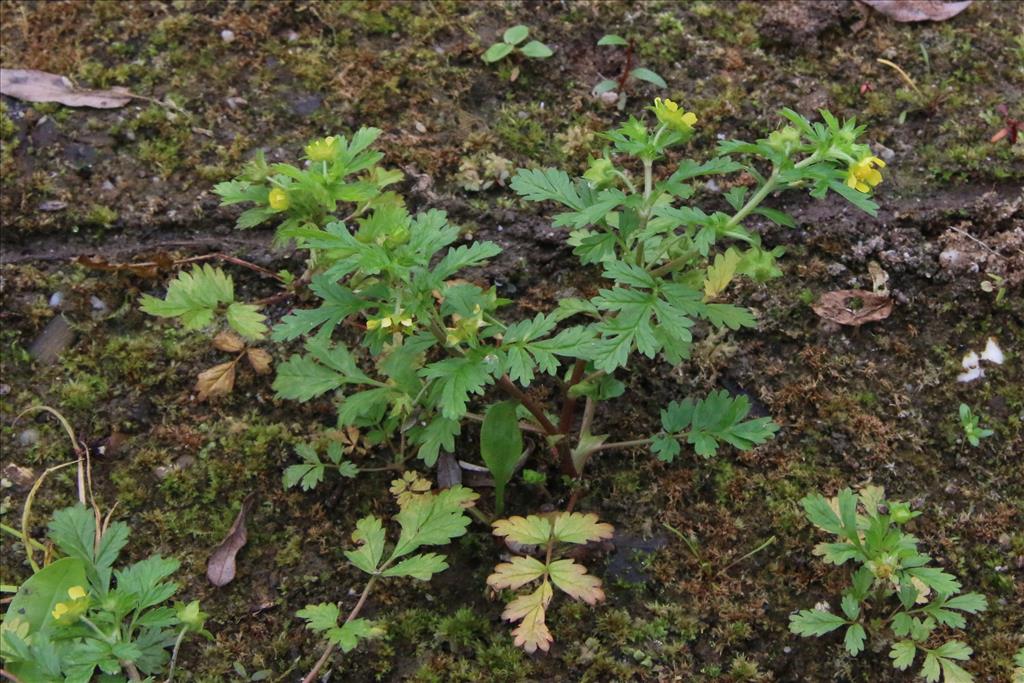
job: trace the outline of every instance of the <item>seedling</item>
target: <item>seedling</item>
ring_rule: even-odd
[[[979,427],[980,417],[973,414],[972,410],[967,404],[961,403],[959,407],[959,418],[966,438],[973,447],[979,447],[981,439],[988,438],[994,434],[993,430]]]
[[[633,81],[638,80],[648,82],[660,88],[667,88],[667,84],[661,76],[646,67],[634,67],[635,47],[635,39],[627,40],[615,34],[609,34],[602,37],[598,42],[598,46],[625,47],[623,66],[619,76],[613,79],[603,79],[593,88],[593,94],[600,97],[608,93],[617,92],[617,101],[619,110],[625,109],[629,87]]]
[[[857,493],[845,488],[832,500],[813,493],[800,501],[811,523],[836,537],[835,541],[817,544],[813,552],[827,563],[840,566],[851,560],[860,565],[851,574],[850,587],[843,593],[840,603],[841,614],[832,613],[827,603],[812,610],[802,610],[790,617],[790,630],[800,636],[821,636],[844,628],[844,647],[852,657],[862,653],[868,638],[891,641],[890,657],[894,667],[902,671],[911,667],[919,653],[923,656],[921,675],[929,683],[935,683],[942,677],[946,683],[969,683],[974,678],[956,662],[969,660],[972,649],[955,638],[936,645],[942,626],[956,629],[966,627],[965,614],[977,614],[988,607],[985,597],[977,593],[959,594],[962,587],[956,577],[930,564],[933,558],[917,551],[918,539],[903,531],[903,526],[919,515],[907,503],[886,500],[884,488],[869,485]]]
[[[453,539],[463,535],[471,520],[464,512],[479,498],[472,490],[458,486],[436,492],[431,492],[429,483],[414,476],[394,481],[392,491],[396,493],[399,511],[394,517],[402,530],[387,554],[386,531],[381,519],[373,515],[360,519],[351,537],[357,548],[345,552],[346,558],[357,568],[370,576],[355,605],[340,625],[341,610],[337,604],[325,603],[309,605],[296,614],[305,620],[308,628],[322,635],[329,643],[320,659],[302,682],[311,683],[337,647],[346,653],[356,648],[361,641],[378,636],[383,631],[371,621],[359,616],[376,582],[381,579],[406,577],[428,582],[433,575],[448,568],[445,558],[437,553],[414,553],[424,546],[446,545]]]
[[[490,63],[498,62],[515,53],[530,59],[545,59],[553,56],[553,51],[546,45],[536,40],[532,40],[520,46],[529,35],[529,27],[520,24],[509,28],[504,32],[502,40],[491,45],[482,56],[483,61]],[[515,81],[519,73],[518,65],[510,73],[510,81]]]

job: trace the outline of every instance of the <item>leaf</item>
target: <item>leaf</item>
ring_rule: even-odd
[[[697,454],[707,457],[715,454],[721,440],[744,451],[769,440],[778,430],[778,426],[767,417],[743,421],[750,409],[749,400],[744,396],[731,397],[726,390],[710,393],[706,398],[694,403],[691,398],[681,402],[671,402],[666,410],[662,411],[662,425],[666,432],[682,435],[686,429],[687,442],[693,445]]]
[[[532,40],[525,45],[520,49],[523,55],[529,58],[539,59],[543,59],[553,56],[553,51],[546,45],[536,40]]]
[[[480,445],[482,458],[495,481],[496,514],[501,515],[504,510],[504,497],[505,487],[515,473],[516,467],[523,453],[523,437],[518,423],[517,408],[519,404],[515,401],[503,401],[491,405],[486,412],[481,428]]]
[[[616,46],[624,46],[629,43],[623,38],[615,34],[606,34],[598,41],[597,46],[604,46],[609,45]]]
[[[795,634],[803,636],[821,636],[842,627],[848,623],[844,618],[827,611],[817,610],[801,610],[796,614],[790,616],[790,631]]]
[[[233,280],[223,270],[205,264],[194,268],[191,272],[183,272],[169,283],[166,296],[163,300],[145,294],[140,300],[140,308],[146,313],[160,317],[180,317],[184,328],[190,330],[200,329],[211,322],[216,309],[220,305],[234,301]]]
[[[596,96],[614,90],[618,85],[617,81],[610,79],[604,79],[595,85],[592,92]]]
[[[918,579],[938,593],[947,595],[957,593],[961,590],[961,584],[956,577],[935,567],[914,567],[906,570],[909,575]]]
[[[307,621],[306,627],[311,630],[318,632],[328,631],[327,630],[336,626],[340,616],[340,609],[336,604],[330,603],[322,603],[314,605],[308,605],[304,608],[297,611],[296,615]]]
[[[748,309],[722,303],[708,303],[701,312],[703,317],[720,329],[725,328],[737,330],[743,327],[753,328],[757,326],[757,322]]]
[[[464,507],[473,503],[478,496],[475,492],[460,485],[432,494],[418,495],[411,498],[394,518],[401,526],[400,536],[389,559],[393,560],[411,552],[423,545],[445,545],[455,538],[464,535],[471,520],[464,512]]]
[[[855,656],[864,650],[864,645],[866,637],[866,631],[860,623],[850,625],[845,634],[844,639],[844,645],[847,651],[851,656]]]
[[[521,196],[530,201],[540,201],[553,200],[578,211],[584,208],[583,202],[568,175],[564,171],[550,168],[537,170],[519,169],[510,182],[510,187]]]
[[[653,71],[643,67],[633,69],[630,73],[631,76],[637,79],[651,83],[661,88],[666,88],[667,84],[662,77]]]
[[[501,249],[497,244],[490,242],[475,242],[470,245],[465,245],[454,249],[450,249],[445,256],[432,271],[432,275],[439,283],[449,278],[462,269],[482,264],[488,259],[501,253]]]
[[[858,326],[871,322],[885,319],[892,313],[893,301],[888,294],[881,294],[860,290],[838,290],[823,294],[812,306],[815,313],[821,317],[841,325]]]
[[[461,426],[458,420],[454,420],[438,416],[433,419],[424,427],[418,428],[412,436],[412,443],[420,445],[417,455],[429,467],[433,466],[437,461],[439,453],[442,449],[446,452],[453,452],[455,445],[455,437],[461,433]]]
[[[960,641],[952,640],[945,643],[939,647],[930,651],[939,657],[965,661],[969,659],[973,651],[968,645]]]
[[[902,640],[895,643],[892,647],[889,656],[893,661],[893,666],[899,670],[905,670],[911,666],[914,660],[916,653],[916,644],[910,640]]]
[[[143,609],[154,606],[168,599],[177,591],[178,585],[175,583],[162,581],[177,571],[180,565],[178,560],[154,555],[133,564],[125,569],[114,571],[117,578],[117,592],[129,596],[132,606],[138,609]]]
[[[368,384],[373,382],[357,367],[355,359],[344,345],[329,346],[324,342],[320,342],[313,338],[306,343],[308,354],[304,356],[294,355],[278,366],[277,376],[272,386],[281,398],[305,401],[346,384]]]
[[[226,536],[213,552],[208,560],[207,569],[207,577],[212,584],[219,587],[226,585],[234,579],[236,572],[236,555],[245,546],[247,541],[246,518],[255,499],[255,493],[250,493],[244,500],[234,521]]]
[[[237,361],[231,361],[211,367],[198,375],[195,387],[198,393],[197,400],[202,401],[227,395],[232,392],[236,376],[236,367]]]
[[[773,222],[781,226],[792,228],[796,228],[796,222],[791,216],[781,211],[766,207],[759,207],[753,211],[768,218]]]
[[[517,45],[527,37],[529,33],[529,29],[527,26],[519,24],[506,29],[503,35],[503,41],[512,45]]]
[[[54,620],[51,613],[57,603],[68,600],[68,590],[75,586],[86,586],[86,564],[80,557],[65,557],[47,565],[31,576],[21,585],[11,601],[4,616],[4,625],[9,627],[9,621],[21,618],[28,626],[28,633],[33,635],[48,632]]]
[[[230,331],[224,330],[217,334],[214,338],[212,344],[218,350],[230,353],[237,353],[241,351],[245,348],[245,341],[237,335]]]
[[[66,77],[44,71],[0,68],[0,94],[28,102],[55,102],[72,107],[85,107],[106,109],[122,107],[129,103],[133,96],[125,89],[98,90],[80,89],[74,86]]]
[[[332,628],[327,631],[327,639],[339,647],[345,654],[356,648],[361,640],[376,637],[380,631],[372,625],[371,621],[361,618],[357,618],[346,622],[339,627]]]
[[[376,574],[383,554],[385,541],[385,532],[381,520],[371,515],[357,520],[356,529],[352,534],[352,540],[358,544],[358,549],[344,552],[347,559],[364,572],[371,574]]]
[[[226,311],[226,318],[229,325],[244,338],[251,340],[256,340],[261,338],[267,333],[268,329],[265,323],[265,317],[259,311],[259,307],[252,304],[244,304],[235,302],[229,305]]]
[[[605,599],[605,595],[601,587],[601,581],[596,577],[588,574],[586,568],[570,559],[562,559],[550,563],[547,568],[550,577],[555,586],[572,597],[592,605]]]
[[[740,254],[734,249],[730,248],[723,254],[716,254],[713,265],[708,267],[706,278],[703,284],[706,301],[713,299],[723,292],[736,274],[736,268],[740,261]]]
[[[843,525],[838,515],[825,497],[819,494],[812,494],[802,498],[800,502],[809,521],[816,526],[830,533],[843,536]]]
[[[262,349],[254,348],[249,348],[246,353],[249,362],[254,371],[258,374],[269,374],[271,371],[272,357],[268,352]]]
[[[944,602],[943,607],[947,609],[954,609],[959,610],[973,614],[987,610],[987,600],[985,596],[978,593],[967,593],[949,599]]]
[[[550,540],[552,532],[552,525],[547,518],[543,518],[536,515],[531,515],[527,517],[515,516],[493,522],[493,535],[504,537],[523,545],[544,545]]]
[[[545,564],[532,557],[516,556],[507,563],[501,563],[496,566],[494,572],[486,580],[487,584],[498,591],[505,588],[515,590],[532,581],[545,575],[547,568]]]
[[[412,556],[385,570],[381,575],[388,577],[408,577],[424,581],[430,580],[433,575],[448,568],[448,564],[443,556],[435,553],[427,553]]]
[[[858,600],[851,594],[847,594],[843,596],[841,603],[841,609],[848,619],[852,620],[856,620],[860,613],[860,605]]]
[[[943,21],[950,19],[963,11],[971,4],[973,0],[961,0],[949,2],[942,0],[860,0],[882,14],[898,22]]]
[[[569,513],[561,512],[554,517],[552,536],[558,541],[579,544],[584,544],[588,542],[612,538],[614,530],[610,524],[598,522],[597,514],[589,513],[584,514],[575,512]]]
[[[971,683],[975,680],[970,673],[955,663],[942,659],[940,662],[944,678],[944,683]]]
[[[497,364],[487,365],[482,358],[468,355],[463,357],[451,358],[433,363],[419,371],[420,375],[429,380],[438,380],[441,415],[454,421],[460,419],[465,415],[470,394],[482,394],[486,386],[494,381],[493,376],[497,369]]]
[[[513,51],[513,46],[503,42],[493,44],[489,47],[482,57],[484,62],[491,63],[501,60]]]
[[[553,595],[553,591],[550,582],[544,581],[537,589],[528,595],[519,597],[508,604],[502,615],[503,619],[510,622],[521,621],[520,625],[513,631],[515,645],[522,648],[528,653],[534,653],[538,648],[544,651],[548,650],[553,639],[545,623],[545,611]]]

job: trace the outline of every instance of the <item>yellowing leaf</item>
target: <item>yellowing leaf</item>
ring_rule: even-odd
[[[574,598],[582,600],[591,605],[606,598],[601,586],[601,582],[598,578],[588,574],[586,568],[569,559],[555,561],[549,564],[547,569],[552,582],[561,590]]]
[[[597,515],[590,513],[560,513],[554,518],[553,535],[557,541],[581,544],[602,539],[609,539],[613,536],[614,530],[610,524],[598,522]]]
[[[528,595],[519,597],[509,603],[502,615],[503,619],[510,621],[521,621],[520,625],[511,632],[515,636],[514,644],[529,653],[533,653],[539,648],[544,651],[548,650],[553,639],[545,623],[545,610],[553,595],[553,590],[549,581],[544,581],[534,592]]]
[[[252,368],[259,374],[268,374],[271,370],[272,357],[268,352],[262,349],[250,348],[247,352],[247,357]]]
[[[213,346],[217,349],[225,352],[234,353],[240,352],[245,346],[244,340],[233,332],[225,330],[217,334],[213,340]]]
[[[731,248],[723,254],[716,255],[713,265],[709,266],[707,270],[707,276],[704,282],[705,300],[713,299],[724,291],[735,275],[737,266],[741,257],[735,249]]]
[[[519,516],[514,516],[507,519],[498,520],[493,523],[493,535],[507,537],[513,541],[525,545],[539,545],[546,544],[550,539],[552,528],[548,519],[533,515],[524,518]]]
[[[495,568],[495,572],[487,578],[487,584],[496,589],[508,588],[514,590],[544,575],[545,571],[545,564],[532,557],[524,557],[516,556],[508,563],[498,564]]]
[[[230,361],[209,368],[198,375],[196,386],[198,393],[198,400],[203,401],[209,398],[213,398],[229,394],[233,389],[235,378],[235,361]]]

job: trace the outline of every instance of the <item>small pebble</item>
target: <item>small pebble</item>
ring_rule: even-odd
[[[94,295],[90,297],[90,302],[94,310],[99,311],[103,311],[107,310],[107,306],[105,302],[101,299]]]
[[[298,41],[300,36],[295,30],[290,30],[285,33],[285,38],[288,42],[292,43]]]
[[[18,438],[19,443],[24,446],[29,446],[33,445],[39,441],[39,432],[32,428],[28,428],[19,433]]]
[[[226,43],[232,43],[235,39],[235,33],[230,30],[226,29],[221,32],[221,36],[222,40]]]
[[[619,98],[619,94],[613,90],[608,92],[602,93],[599,97],[600,101],[606,105],[613,105],[617,102]]]
[[[49,299],[49,307],[54,308],[60,307],[63,302],[64,296],[62,292],[58,291],[53,293]]]

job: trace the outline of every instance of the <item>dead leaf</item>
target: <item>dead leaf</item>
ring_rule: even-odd
[[[216,335],[212,343],[215,348],[222,351],[230,353],[237,353],[241,351],[245,348],[245,341],[238,335],[230,331],[224,330]]]
[[[960,13],[972,4],[972,0],[962,0],[950,2],[945,2],[941,0],[859,0],[882,14],[898,22],[941,21],[947,20]]]
[[[237,360],[216,365],[204,371],[198,375],[196,386],[199,401],[203,401],[209,398],[214,398],[229,394],[233,389],[236,373],[235,367]]]
[[[215,586],[221,587],[229,583],[234,579],[236,572],[236,555],[245,546],[247,541],[246,518],[250,510],[256,494],[251,492],[243,501],[241,508],[228,533],[211,555],[207,567],[207,576],[210,582]]]
[[[815,313],[825,319],[841,325],[858,326],[871,322],[885,319],[891,314],[893,305],[892,299],[888,296],[860,290],[839,290],[823,294],[812,306]]]
[[[262,349],[254,348],[250,348],[247,352],[247,356],[250,364],[255,371],[259,374],[268,374],[271,370],[272,357],[268,352]]]
[[[78,89],[64,76],[36,70],[8,69],[0,69],[0,93],[21,100],[32,102],[55,102],[73,107],[116,108],[124,106],[131,101],[132,96],[126,89],[97,90]]]
[[[4,468],[2,472],[3,477],[10,480],[15,486],[22,487],[26,487],[32,484],[36,478],[35,472],[30,468],[20,466],[14,463],[8,463]]]
[[[441,453],[437,462],[437,485],[439,489],[446,489],[458,484],[462,484],[462,471],[458,463],[452,454],[448,453]]]

